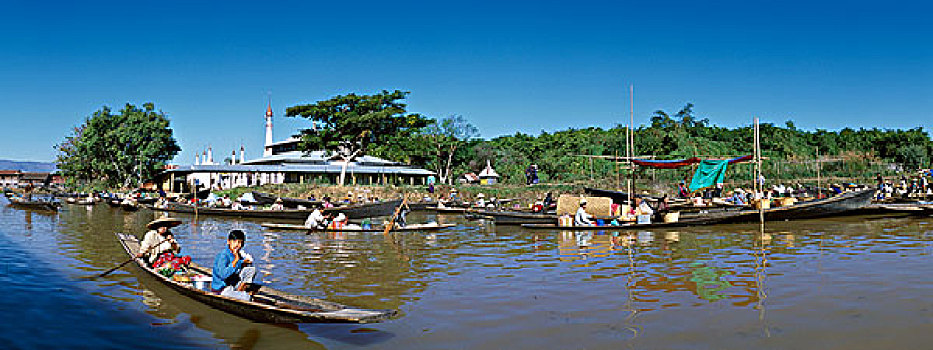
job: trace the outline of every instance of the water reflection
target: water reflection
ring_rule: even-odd
[[[435,221],[459,224],[454,230],[434,232],[350,233],[309,233],[262,229],[260,220],[181,216],[184,224],[173,229],[185,253],[201,264],[210,264],[232,228],[247,231],[247,249],[256,258],[264,283],[291,293],[319,297],[360,307],[400,309],[401,319],[368,326],[302,325],[296,328],[257,324],[211,309],[160,286],[136,272],[121,270],[106,279],[80,284],[82,289],[119,309],[140,310],[160,320],[154,328],[170,328],[194,337],[203,332],[227,346],[241,348],[298,347],[455,348],[683,348],[702,343],[714,348],[792,348],[807,347],[814,334],[838,334],[849,339],[866,339],[865,327],[884,331],[877,334],[902,335],[888,344],[903,347],[918,344],[918,331],[933,315],[925,301],[931,284],[928,279],[931,231],[930,218],[866,219],[862,218],[768,224],[767,231],[755,224],[638,231],[531,231],[453,216],[413,213],[409,222]],[[69,206],[53,217],[7,208],[0,213],[19,239],[28,240],[39,258],[53,262],[70,276],[109,269],[127,257],[113,237],[115,230],[141,234],[156,214],[144,209],[132,214],[107,207]],[[849,348],[860,348],[857,342],[844,344]]]

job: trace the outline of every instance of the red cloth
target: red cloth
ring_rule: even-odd
[[[169,263],[174,270],[178,270],[183,266],[187,267],[191,261],[191,256],[184,256],[176,257],[172,252],[166,252],[159,256],[153,265],[154,267],[158,268],[162,266],[166,263]]]

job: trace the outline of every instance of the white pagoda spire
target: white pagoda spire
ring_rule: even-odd
[[[265,122],[266,120],[265,129],[265,144],[263,156],[272,156],[272,151],[271,146],[273,142],[273,124],[272,120],[273,116],[273,112],[271,106],[271,97],[265,114]]]

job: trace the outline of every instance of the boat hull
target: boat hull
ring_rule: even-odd
[[[292,295],[263,286],[259,290],[254,296],[254,301],[248,301],[222,296],[193,287],[191,284],[174,281],[145,266],[142,259],[134,258],[135,265],[144,273],[185,296],[222,311],[259,322],[274,323],[370,323],[383,321],[397,315],[397,310],[372,310],[351,308],[344,305],[306,297]],[[118,240],[130,257],[134,257],[139,245],[138,239],[132,235],[117,233]],[[190,270],[210,276],[210,269],[191,263]]]
[[[236,210],[223,208],[197,207],[197,215],[225,216],[257,218],[284,219],[305,220],[313,211],[313,209],[258,210]],[[328,208],[323,209],[324,214],[331,214],[335,215],[342,213],[350,219],[359,219],[378,216],[384,216],[391,215],[397,206],[401,203],[401,199],[393,201],[389,201],[351,206]],[[171,203],[164,207],[146,206],[153,210],[182,213],[195,214],[195,207],[190,205]]]
[[[317,232],[364,232],[381,233],[385,231],[384,227],[380,227],[368,229],[358,228],[360,229],[333,229],[329,228],[325,229],[314,229],[301,225],[300,225],[265,223],[260,226],[268,228],[282,230]],[[391,232],[404,231],[435,231],[455,226],[457,225],[453,224],[421,225],[423,224],[414,224],[399,228],[393,228]]]

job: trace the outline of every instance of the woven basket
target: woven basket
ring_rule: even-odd
[[[587,202],[586,211],[588,214],[602,217],[607,216],[611,216],[611,210],[612,202],[611,198],[603,197],[585,197]],[[557,205],[557,215],[563,215],[565,214],[574,215],[579,207],[580,197],[572,195],[562,195],[558,198]]]

